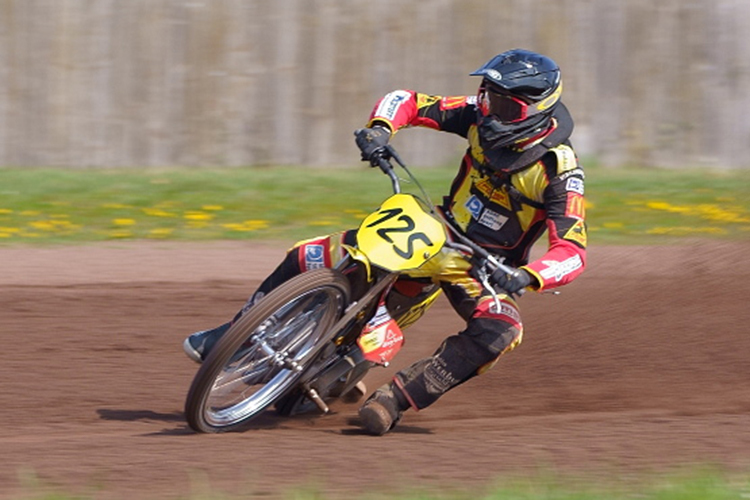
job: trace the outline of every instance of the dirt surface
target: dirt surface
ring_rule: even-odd
[[[220,435],[196,435],[187,428],[182,411],[185,395],[197,366],[183,355],[180,344],[187,332],[216,325],[231,316],[283,254],[284,246],[246,243],[176,244],[130,244],[38,249],[0,249],[0,332],[3,352],[0,364],[0,498],[16,499],[46,489],[101,498],[150,499],[197,496],[206,491],[269,499],[297,487],[314,487],[343,499],[374,489],[399,492],[414,487],[462,487],[487,485],[497,478],[553,471],[563,474],[606,476],[671,470],[675,467],[712,464],[745,471],[750,463],[750,344],[747,284],[750,279],[750,243],[703,243],[676,247],[592,247],[589,270],[559,296],[531,294],[521,300],[526,332],[524,343],[487,374],[465,384],[422,413],[407,413],[398,429],[380,439],[360,434],[355,426],[356,406],[337,404],[329,416],[282,418],[264,413],[250,431]],[[432,352],[444,336],[462,328],[457,317],[443,300],[407,333],[406,345],[391,367],[371,372],[366,381],[372,390],[388,379],[396,369]]]

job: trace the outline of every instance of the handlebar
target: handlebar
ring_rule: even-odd
[[[400,181],[399,180],[390,161],[392,157],[402,168],[406,168],[395,150],[390,144],[374,152],[369,161],[373,167],[379,167],[381,171],[388,175],[392,183],[394,193],[397,194],[401,193]]]
[[[503,263],[502,259],[490,253],[483,248],[467,238],[462,238],[463,243],[450,242],[446,242],[445,246],[469,255],[469,259],[474,264],[474,268],[477,272],[479,281],[490,291],[494,291],[494,288],[489,281],[490,276],[498,269],[507,274],[512,274],[518,270]],[[516,292],[516,295],[520,296],[524,294],[526,290],[522,289]],[[444,223],[456,234],[460,234],[455,231],[450,224]]]
[[[392,165],[387,159],[380,157],[375,159],[378,167],[391,179],[394,194],[398,194],[401,193],[400,181],[394,170]]]

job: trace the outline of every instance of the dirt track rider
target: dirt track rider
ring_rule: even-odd
[[[364,160],[384,171],[392,180],[394,193],[356,229],[296,244],[230,323],[191,335],[184,342],[185,353],[202,364],[191,386],[185,406],[188,424],[198,432],[217,432],[239,428],[273,404],[282,416],[313,410],[327,412],[332,399],[358,400],[366,393],[362,381],[371,367],[390,363],[403,342],[402,330],[417,321],[442,291],[467,324],[466,329],[445,339],[434,354],[397,373],[393,380],[373,393],[358,410],[363,429],[378,436],[392,430],[407,409],[423,410],[449,390],[492,367],[501,355],[515,348],[522,340],[523,326],[516,298],[526,290],[547,290],[569,283],[584,271],[587,240],[584,203],[584,175],[569,141],[574,123],[561,101],[562,83],[559,68],[550,58],[518,48],[496,56],[471,75],[483,77],[477,96],[439,97],[406,90],[392,91],[376,104],[366,128],[354,132]],[[459,171],[444,202],[436,208],[426,199],[402,193],[391,160],[406,168],[388,142],[394,133],[407,126],[423,126],[460,135],[470,142]],[[549,238],[548,250],[541,258],[528,263],[530,248],[546,230]]]

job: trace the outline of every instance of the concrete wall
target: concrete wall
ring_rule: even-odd
[[[0,0],[0,165],[119,166],[291,164],[347,165],[359,163],[351,132],[364,123],[376,99],[394,88],[410,88],[442,95],[474,93],[479,82],[467,74],[500,51],[522,46],[549,54],[562,66],[565,83],[564,99],[577,121],[574,143],[581,155],[595,155],[609,164],[750,167],[750,2],[743,0],[345,0]],[[464,147],[461,139],[425,130],[408,130],[394,140],[408,163],[426,165],[455,161]]]

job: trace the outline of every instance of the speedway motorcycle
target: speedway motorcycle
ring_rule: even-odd
[[[453,229],[441,217],[422,188],[390,145],[370,161],[379,168],[391,179],[394,194],[363,220],[356,234],[356,246],[345,246],[347,256],[335,267],[308,271],[284,283],[265,296],[235,322],[216,344],[194,377],[186,399],[185,412],[188,425],[197,432],[212,433],[242,429],[271,406],[284,416],[313,411],[329,413],[329,404],[338,399],[357,401],[364,393],[362,380],[372,367],[388,365],[404,343],[402,329],[418,320],[440,293],[440,287],[427,285],[422,293],[412,297],[401,296],[396,285],[399,278],[417,271],[429,261],[446,252],[457,252],[471,264],[474,275],[492,293],[499,309],[498,297],[489,278],[497,268],[509,273],[513,270]],[[395,161],[421,190],[424,200],[412,194],[402,193],[399,179],[391,160]]]

